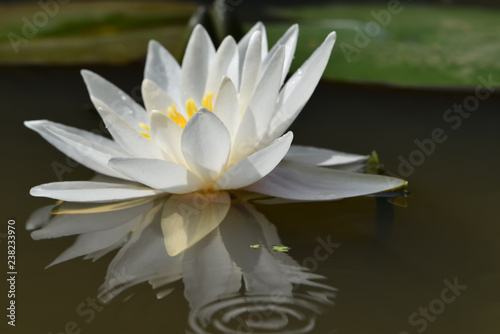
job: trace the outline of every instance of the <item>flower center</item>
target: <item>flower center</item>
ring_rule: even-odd
[[[182,128],[184,128],[188,121],[199,109],[195,104],[194,99],[191,98],[187,100],[186,104],[187,120],[182,114],[177,111],[175,102],[167,108],[167,113],[161,110],[159,111],[166,115],[175,122]],[[211,111],[213,111],[212,101],[214,92],[202,96],[202,107],[203,107]],[[140,135],[141,134],[148,139],[151,140],[149,133],[149,127],[143,123],[138,124],[144,131],[140,131]]]

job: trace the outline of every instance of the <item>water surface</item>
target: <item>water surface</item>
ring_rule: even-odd
[[[417,147],[414,141],[429,138],[434,128],[442,128],[449,137],[408,176],[410,194],[407,207],[393,207],[380,199],[365,197],[332,202],[287,204],[271,206],[255,204],[255,209],[274,225],[282,244],[292,248],[285,254],[298,264],[311,268],[311,272],[324,278],[319,282],[335,289],[334,305],[327,305],[317,317],[311,333],[416,333],[420,330],[429,333],[498,333],[500,301],[498,258],[500,246],[498,171],[500,134],[498,130],[500,99],[498,93],[486,100],[455,131],[443,119],[443,114],[456,103],[462,103],[471,92],[431,92],[326,84],[322,84],[292,127],[295,144],[310,145],[358,153],[369,153],[375,148],[387,170],[398,175],[400,154],[407,159]],[[173,281],[169,296],[157,300],[155,291],[146,283],[134,286],[105,305],[95,301],[111,260],[117,254],[111,253],[94,262],[77,259],[43,269],[73,243],[74,237],[37,241],[31,239],[24,225],[31,212],[43,205],[53,204],[51,200],[30,197],[28,191],[34,185],[59,180],[84,180],[92,177],[93,172],[74,164],[36,134],[22,126],[23,120],[44,118],[81,128],[103,132],[99,119],[90,102],[77,68],[33,68],[0,68],[2,124],[3,179],[2,206],[3,220],[15,218],[17,226],[17,333],[60,333],[74,325],[84,333],[184,333],[189,329],[190,302],[182,280]],[[137,98],[142,77],[142,64],[126,67],[92,68]],[[442,303],[445,309],[438,309],[444,288],[456,281],[466,287],[452,303]],[[339,246],[328,256],[312,265],[315,249],[322,243],[318,240],[329,240]],[[426,320],[419,309],[430,306],[437,312]],[[283,318],[276,318],[274,322],[277,326]]]

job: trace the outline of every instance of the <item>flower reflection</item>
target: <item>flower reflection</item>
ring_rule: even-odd
[[[31,233],[34,239],[40,239],[79,234],[74,244],[53,261],[52,265],[80,256],[95,260],[112,250],[119,249],[117,254],[111,262],[104,282],[99,290],[99,298],[104,302],[108,302],[131,286],[148,281],[157,292],[157,298],[163,298],[173,290],[172,283],[182,279],[185,289],[184,294],[191,308],[189,322],[192,331],[199,333],[211,332],[236,333],[248,332],[259,333],[306,333],[314,328],[316,316],[327,306],[331,306],[335,289],[317,281],[324,277],[310,272],[300,265],[287,254],[274,226],[247,201],[258,196],[247,192],[228,193],[218,192],[205,194],[198,193],[155,197],[132,200],[125,202],[92,204],[63,202],[51,207],[45,207],[34,213],[28,223],[30,229],[41,228]]]

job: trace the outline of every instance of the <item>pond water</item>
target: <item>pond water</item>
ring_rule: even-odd
[[[16,223],[16,297],[17,313],[15,333],[194,333],[204,326],[212,333],[231,327],[234,333],[382,333],[497,333],[500,326],[500,273],[498,257],[500,252],[499,195],[500,94],[496,93],[484,100],[467,116],[448,120],[442,118],[454,104],[462,104],[475,90],[458,92],[405,90],[379,86],[365,87],[322,83],[292,127],[295,135],[294,143],[367,154],[376,149],[387,171],[409,180],[407,207],[390,205],[385,198],[364,197],[328,202],[269,205],[233,201],[230,218],[187,251],[179,262],[165,260],[169,255],[154,241],[160,226],[153,224],[137,245],[135,266],[155,266],[156,290],[146,283],[133,285],[106,304],[97,301],[109,264],[118,253],[112,251],[95,262],[75,259],[43,269],[75,241],[75,236],[39,241],[32,240],[24,225],[31,213],[40,206],[53,204],[52,200],[30,197],[29,190],[33,185],[60,180],[84,180],[94,176],[91,171],[73,163],[33,132],[23,127],[23,120],[47,119],[89,130],[104,131],[89,99],[77,68],[12,67],[0,69],[0,86],[2,94],[2,206],[3,222],[13,218]],[[142,63],[125,67],[98,67],[90,68],[137,97],[142,76]],[[146,269],[138,279],[127,271],[124,282],[142,282],[149,279]],[[413,162],[412,166],[401,167],[400,157]],[[438,127],[440,143],[430,140]],[[425,149],[418,148],[415,139],[428,144]],[[125,262],[124,269],[137,268]],[[246,285],[238,285],[244,275]],[[1,235],[8,231],[5,222]]]

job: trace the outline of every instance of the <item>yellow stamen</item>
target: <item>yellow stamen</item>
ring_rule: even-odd
[[[211,111],[213,111],[212,105],[212,101],[214,93],[213,92],[204,96],[202,100],[202,107],[203,107]]]
[[[138,125],[147,132],[149,132],[149,128],[146,124],[142,123],[139,123]]]
[[[139,133],[149,140],[151,140],[151,139],[150,135],[146,132],[140,131]]]
[[[149,126],[148,126],[142,122],[138,124],[139,127],[145,130],[146,131],[139,131],[140,134],[149,140],[151,140],[149,133]]]
[[[186,110],[189,118],[190,118],[198,111],[198,107],[196,105],[194,101],[195,100],[191,98],[187,100],[186,105]]]
[[[167,111],[168,113],[168,117],[175,121],[176,121],[177,118],[174,111],[172,107],[168,107]]]
[[[172,107],[168,107],[168,116],[174,121],[181,127],[183,128],[187,122],[187,120],[176,110],[175,103],[174,104],[173,102]]]
[[[189,98],[186,103],[186,108],[187,118],[177,111],[175,101],[171,106],[167,107],[167,112],[159,110],[161,112],[166,115],[177,124],[182,128],[186,125],[188,120],[199,110],[193,98]],[[206,95],[202,97],[202,107],[203,107],[213,112],[213,107],[212,103],[213,97],[213,92]],[[150,130],[149,126],[143,123],[138,123],[139,127],[146,131],[140,131],[139,133],[151,141],[150,133],[149,135]]]

